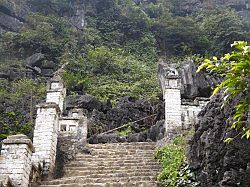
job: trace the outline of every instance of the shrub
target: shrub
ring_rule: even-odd
[[[180,136],[176,138],[175,138],[173,142],[170,144],[156,151],[155,158],[159,160],[162,167],[162,172],[158,175],[157,180],[167,187],[177,187],[175,186],[181,187],[179,186],[186,187],[193,187],[197,186],[194,175],[190,169],[188,164],[186,162],[186,155],[187,137],[185,136]]]

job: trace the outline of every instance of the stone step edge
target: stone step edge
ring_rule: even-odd
[[[54,184],[46,185],[40,185],[40,187],[55,187],[63,185],[69,186],[70,185],[83,185],[87,187],[87,186],[94,185],[112,185],[119,184],[123,185],[127,184],[132,185],[137,185],[138,183],[141,184],[157,184],[155,185],[160,184],[158,185],[162,184],[156,181],[137,181],[135,182],[113,182],[97,183],[89,183],[81,184],[77,183],[61,184],[56,184],[52,185]]]
[[[54,182],[64,182],[68,180],[83,180],[92,179],[90,180],[95,179],[103,179],[101,178],[91,177],[81,176],[77,176],[75,177],[68,177],[57,179],[46,181],[42,181],[42,183],[46,183],[46,184],[42,184],[45,185],[49,185],[51,184],[47,184],[47,183]],[[134,177],[138,177],[142,178],[144,177],[146,178],[151,177],[153,179],[154,177],[156,181],[157,176],[155,175],[153,176],[131,176]],[[121,179],[128,178],[128,176],[124,177],[112,177],[113,179],[117,179],[117,180]],[[106,183],[116,183],[112,181],[108,182],[103,182]],[[156,182],[154,181],[146,181],[149,182]],[[139,181],[134,181],[137,182],[141,182]],[[107,178],[102,178],[105,179]],[[123,181],[118,181],[121,182]]]

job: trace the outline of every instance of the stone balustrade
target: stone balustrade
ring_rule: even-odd
[[[15,186],[24,187],[28,187],[30,174],[32,167],[32,153],[34,152],[34,148],[31,141],[27,136],[23,135],[13,135],[2,141],[1,159],[0,162],[0,176],[5,177],[3,176],[8,176]],[[6,182],[9,179],[5,179],[5,184],[7,186]],[[10,182],[7,182],[8,183],[10,184]]]

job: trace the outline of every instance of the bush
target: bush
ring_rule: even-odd
[[[158,175],[157,180],[167,187],[194,187],[198,185],[196,181],[195,183],[195,178],[188,165],[186,162],[186,155],[187,137],[185,136],[180,136],[176,138],[172,141],[174,142],[156,151],[155,158],[159,160],[162,167],[162,172]]]

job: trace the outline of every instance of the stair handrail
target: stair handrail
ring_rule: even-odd
[[[99,134],[101,135],[108,134],[117,130],[119,130],[131,125],[132,124],[134,124],[143,120],[157,115],[158,114],[155,114],[148,116],[135,121],[128,123],[116,128],[110,130],[102,133]]]

